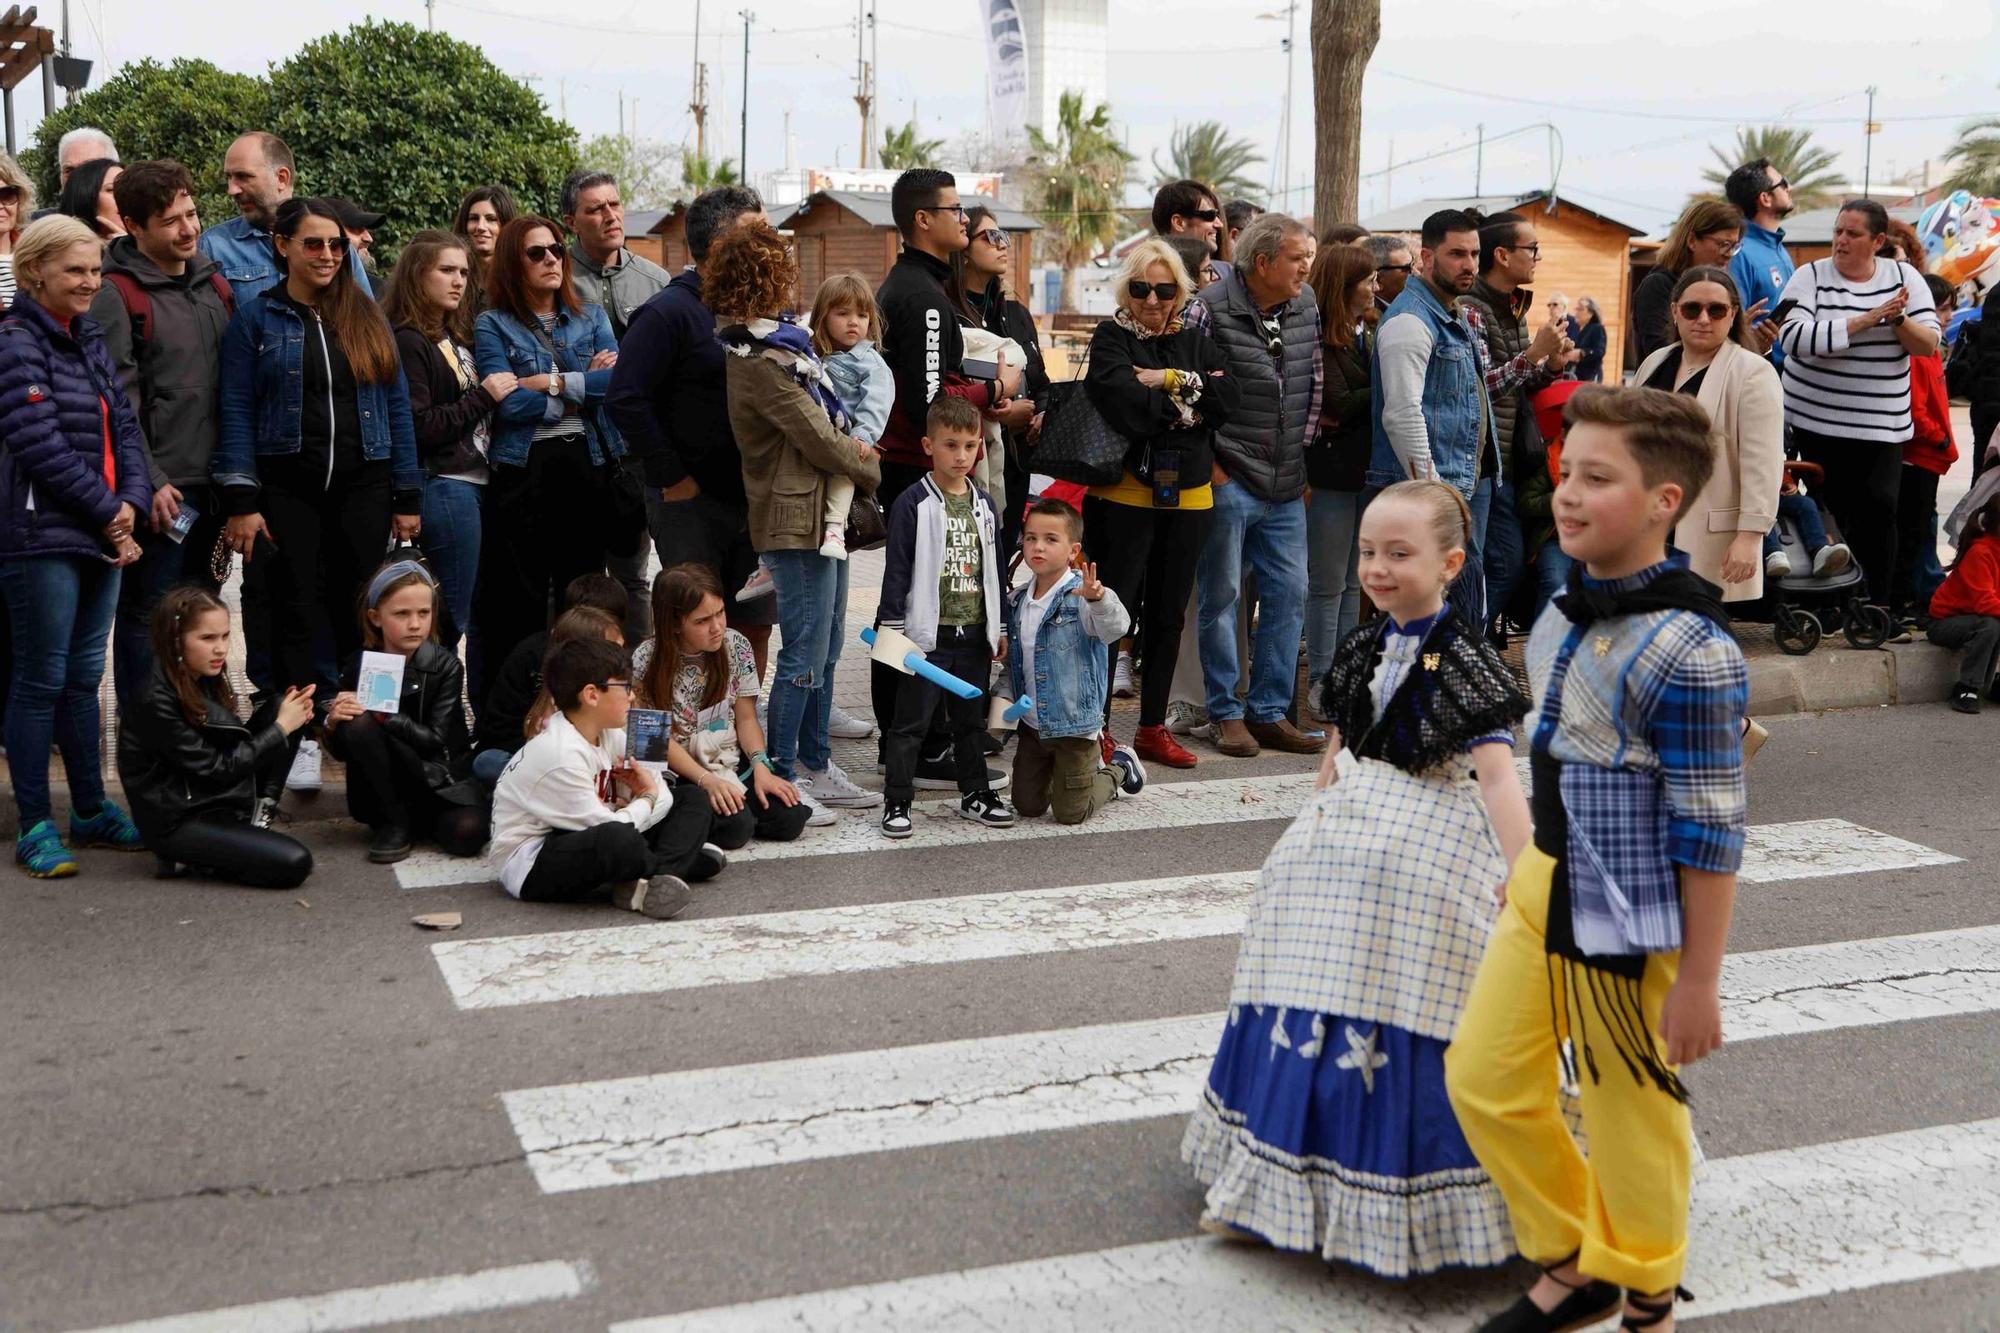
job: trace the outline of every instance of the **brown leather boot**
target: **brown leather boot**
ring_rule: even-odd
[[[1327,744],[1324,737],[1310,737],[1298,730],[1290,720],[1281,718],[1271,722],[1248,721],[1246,728],[1250,736],[1261,745],[1284,753],[1313,754],[1322,752]]]
[[[1230,719],[1217,724],[1216,747],[1225,756],[1244,758],[1255,757],[1260,753],[1260,747],[1242,719]]]

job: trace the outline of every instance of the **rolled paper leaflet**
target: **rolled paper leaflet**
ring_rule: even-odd
[[[984,692],[980,688],[930,663],[919,648],[901,632],[884,627],[879,630],[871,627],[860,631],[861,641],[871,647],[871,659],[905,673],[918,676],[963,699],[978,699]]]

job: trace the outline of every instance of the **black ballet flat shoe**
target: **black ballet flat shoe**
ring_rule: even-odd
[[[1619,1312],[1625,1303],[1623,1289],[1612,1283],[1592,1279],[1580,1287],[1553,1276],[1553,1270],[1574,1259],[1573,1255],[1541,1269],[1543,1275],[1569,1289],[1569,1294],[1553,1309],[1543,1312],[1525,1293],[1512,1305],[1480,1326],[1479,1333],[1572,1333],[1600,1322]]]
[[[1638,1308],[1636,1312],[1626,1312],[1620,1323],[1620,1330],[1642,1330],[1656,1326],[1673,1315],[1676,1300],[1693,1300],[1692,1294],[1678,1285],[1673,1291],[1647,1297],[1631,1295],[1627,1303]]]

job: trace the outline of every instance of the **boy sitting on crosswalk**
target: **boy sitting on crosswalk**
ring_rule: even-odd
[[[1722,1045],[1718,984],[1745,835],[1746,799],[1739,723],[1747,708],[1747,672],[1716,588],[1667,555],[1667,536],[1686,499],[1700,493],[1715,465],[1706,414],[1692,398],[1656,390],[1589,387],[1571,397],[1554,516],[1563,551],[1574,560],[1567,590],[1537,620],[1526,653],[1537,708],[1532,747],[1534,843],[1514,863],[1505,903],[1445,1059],[1448,1091],[1465,1138],[1507,1200],[1519,1252],[1544,1272],[1529,1293],[1483,1326],[1484,1333],[1543,1333],[1584,1327],[1625,1308],[1624,1327],[1669,1333],[1685,1258],[1691,1147],[1687,1094],[1676,1069]],[[1555,1067],[1562,1038],[1568,1037],[1590,1154],[1586,1161],[1559,1112]]]
[[[602,639],[573,639],[550,651],[542,676],[559,712],[510,759],[495,788],[490,861],[505,890],[523,901],[585,902],[609,899],[614,905],[664,920],[679,913],[691,899],[687,883],[714,877],[726,864],[726,854],[707,841],[714,817],[707,799],[674,800],[654,773],[626,758],[624,728],[632,698],[626,650]]]
[[[1099,582],[1095,563],[1072,569],[1081,556],[1082,517],[1061,499],[1042,499],[1027,508],[1021,550],[1033,581],[1009,593],[1007,617],[1008,673],[1013,695],[1034,700],[1033,714],[1019,723],[1012,788],[1018,814],[1032,818],[1052,809],[1057,824],[1080,824],[1118,795],[1135,793],[1143,787],[1146,775],[1134,750],[1111,745],[1101,727],[1109,664],[1104,645],[1117,643],[1130,627],[1130,616],[1115,593]]]

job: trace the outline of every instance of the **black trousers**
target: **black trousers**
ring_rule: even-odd
[[[1959,687],[1985,691],[1995,680],[1996,660],[2000,660],[2000,619],[1975,613],[1948,617],[1932,623],[1927,634],[1933,642],[1950,649],[1962,649],[1957,680]]]
[[[1825,478],[1819,493],[1836,518],[1844,540],[1863,567],[1870,602],[1887,608],[1895,604],[1898,502],[1903,470],[1901,445],[1853,441],[1794,428],[1793,440],[1803,458],[1824,468]]]
[[[934,719],[942,712],[948,732],[959,791],[967,795],[988,788],[984,742],[987,708],[984,698],[962,699],[919,677],[895,672],[899,685],[892,726],[885,728],[886,769],[885,796],[889,802],[907,803],[913,799],[917,761]],[[926,654],[928,660],[941,669],[975,684],[985,683],[992,663],[985,624],[966,626],[939,626],[936,647]]]
[[[1987,465],[1985,460],[1988,443],[1996,429],[2000,427],[2000,408],[1989,408],[1973,406],[1970,413],[1970,423],[1972,432],[1973,476],[1975,480],[1981,475]]]
[[[887,762],[887,739],[891,723],[897,712],[901,683],[907,679],[901,672],[877,662],[870,662],[871,706],[880,730],[880,753],[885,766]],[[886,517],[897,498],[927,474],[925,469],[888,461],[881,463],[882,482],[876,494]],[[922,747],[925,754],[937,755],[950,748],[949,733],[941,715],[931,723],[928,743]],[[967,678],[983,684],[986,678],[983,674]]]
[[[643,833],[627,822],[612,821],[583,830],[549,834],[522,885],[520,897],[524,901],[557,902],[588,902],[608,899],[612,886],[667,873],[689,879],[702,843],[711,840],[713,814],[706,800],[675,800],[666,817]]]
[[[382,562],[391,533],[391,489],[387,467],[369,466],[352,479],[339,477],[324,491],[293,468],[266,467],[261,505],[276,551],[261,557],[271,560],[263,583],[269,597],[270,641],[277,690],[316,685],[315,704],[323,715],[339,685],[314,654],[315,636],[330,636],[336,664],[361,650],[358,599],[363,583]],[[246,623],[246,634],[256,631],[255,623]]]
[[[1185,613],[1212,517],[1211,510],[1145,509],[1087,497],[1085,501],[1085,540],[1089,558],[1097,564],[1100,581],[1116,593],[1134,619],[1144,671],[1141,680],[1140,726],[1164,724],[1184,627]],[[1117,643],[1106,647],[1109,664],[1115,670]],[[1110,671],[1103,711],[1108,725],[1110,708]]]
[[[1929,523],[1936,513],[1939,476],[1915,465],[1904,464],[1897,504],[1897,555],[1894,585],[1898,608],[1916,612],[1928,612],[1928,595],[1919,596],[1917,569],[1927,544],[1934,539]]]
[[[607,471],[591,463],[587,442],[579,435],[534,443],[525,466],[491,464],[474,621],[481,631],[481,649],[491,670],[481,670],[474,677],[487,682],[519,641],[548,628],[554,606],[567,584],[581,574],[605,571]],[[475,698],[476,711],[485,702]]]
[[[732,816],[716,815],[707,840],[727,850],[739,849],[754,838],[760,841],[794,841],[800,836],[812,811],[804,803],[786,806],[774,800],[764,805],[746,782],[745,807]],[[676,791],[676,801],[707,800],[702,791],[688,784],[682,784]]]
[[[376,716],[366,713],[333,730],[333,748],[348,767],[347,800],[351,816],[372,828],[395,826],[427,834],[449,855],[468,857],[480,854],[488,837],[489,809],[483,805],[467,806],[444,801],[431,789],[424,775],[421,758],[403,741],[391,735]]]
[[[305,882],[313,867],[313,858],[308,848],[282,833],[255,827],[221,814],[210,814],[185,823],[165,837],[152,840],[149,847],[161,861],[183,864],[196,874],[265,889],[291,889]]]

